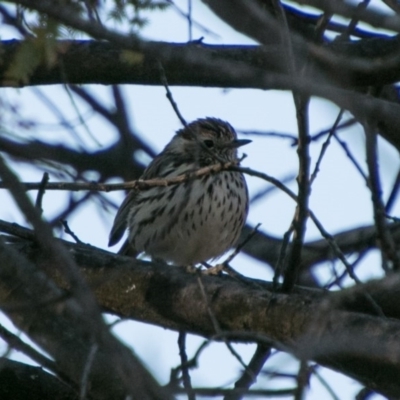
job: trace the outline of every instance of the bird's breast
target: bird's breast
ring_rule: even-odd
[[[169,187],[155,187],[140,194],[135,205],[129,214],[130,240],[137,251],[144,251],[150,255],[181,265],[191,265],[217,257],[223,254],[236,242],[247,215],[248,200],[247,189],[243,176],[236,172],[225,171],[220,173],[206,176]]]

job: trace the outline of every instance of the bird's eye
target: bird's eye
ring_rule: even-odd
[[[214,141],[212,140],[204,140],[204,145],[205,143],[206,147],[211,148],[214,146]]]

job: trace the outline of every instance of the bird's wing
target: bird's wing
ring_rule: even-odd
[[[109,235],[109,241],[108,246],[112,246],[119,242],[127,228],[127,221],[130,209],[136,198],[138,194],[138,191],[134,189],[129,192],[119,208],[115,217],[113,225],[111,231]],[[157,177],[161,177],[161,171],[168,171],[171,163],[169,157],[161,154],[155,157],[149,165],[145,170],[140,179],[152,179]]]
[[[125,198],[120,207],[115,217],[113,225],[111,231],[109,235],[109,241],[108,246],[112,246],[119,242],[123,235],[127,227],[127,220],[130,208],[130,206],[134,200],[137,194],[136,190],[131,190]]]

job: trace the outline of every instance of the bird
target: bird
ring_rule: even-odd
[[[129,192],[118,210],[109,237],[109,246],[113,246],[120,241],[127,228],[129,237],[118,253],[128,255],[136,255],[143,252],[153,259],[180,266],[193,266],[199,263],[217,259],[236,244],[248,213],[248,188],[243,174],[239,171],[223,170],[216,173],[211,173],[169,186],[156,186],[144,190],[134,189]],[[231,162],[240,163],[236,149],[251,142],[251,140],[237,138],[237,133],[229,123],[216,118],[207,117],[196,120],[186,125],[176,133],[160,154],[155,157],[145,170],[140,179],[171,178],[195,171],[203,167],[222,162]]]

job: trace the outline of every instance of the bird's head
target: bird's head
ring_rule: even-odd
[[[223,161],[224,162],[238,160],[237,152],[237,148],[251,142],[250,140],[237,139],[237,135],[233,127],[228,123],[219,119],[213,118],[206,118],[196,120],[177,132],[169,146],[169,150],[180,154],[187,159],[189,158],[196,162],[200,167]]]

